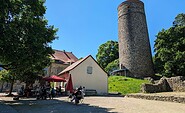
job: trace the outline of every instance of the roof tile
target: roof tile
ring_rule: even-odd
[[[53,58],[51,59],[58,60],[59,60],[66,63],[73,63],[79,60],[78,59],[72,52],[61,51],[59,50],[54,50],[55,52],[51,57]]]

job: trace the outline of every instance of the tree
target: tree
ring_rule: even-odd
[[[107,41],[107,42],[99,46],[98,52],[96,56],[97,61],[102,68],[104,68],[110,63],[116,59],[120,58],[119,57],[118,47],[118,43],[117,41],[113,41],[111,40],[112,41]]]
[[[0,71],[0,81],[2,81],[2,85],[0,91],[0,93],[3,89],[4,82],[8,82],[13,83],[14,79],[16,78],[10,74],[9,71],[8,71],[4,69]],[[11,85],[12,85],[12,84],[11,83]]]
[[[180,13],[182,14],[178,14],[175,18],[175,21],[173,23],[174,26],[185,26],[185,14],[184,13]]]
[[[175,19],[174,23],[176,23],[175,26],[172,27],[166,30],[163,29],[162,31],[157,34],[157,38],[155,41],[155,46],[154,44],[156,55],[155,53],[154,62],[156,72],[162,75],[167,76],[185,76],[185,26],[183,23],[185,22],[184,18],[182,21],[180,18],[177,17],[182,17],[178,15]]]
[[[115,70],[118,70],[119,68],[119,59],[117,59],[113,61],[106,66],[105,71],[109,73],[110,75],[111,73],[112,72]]]
[[[44,17],[44,16],[46,9],[44,5],[45,0],[1,0],[0,9],[1,9],[0,18],[0,60],[1,64],[0,67],[2,67],[5,69],[9,70],[9,72],[18,78],[26,81],[27,79],[27,74],[25,73],[31,72],[35,74],[36,73],[41,73],[42,69],[44,68],[50,64],[50,60],[49,55],[53,53],[53,52],[52,48],[48,45],[55,39],[56,39],[56,33],[57,29],[54,29],[54,26],[48,26],[47,21]]]

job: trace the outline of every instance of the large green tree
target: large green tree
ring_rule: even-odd
[[[173,27],[170,28],[166,30],[163,29],[162,31],[157,34],[157,38],[155,41],[155,51],[156,53],[154,57],[154,62],[156,73],[158,73],[165,76],[185,76],[185,23],[185,19],[182,18],[180,18],[185,16],[185,14],[179,14],[175,19]]]
[[[0,67],[2,67],[5,69],[9,70],[9,72],[15,76],[23,81],[27,81],[29,79],[27,78],[32,79],[28,76],[32,71],[32,75],[36,75],[34,74],[36,73],[40,74],[44,67],[48,66],[50,62],[50,60],[49,55],[53,53],[53,52],[52,48],[48,45],[55,39],[56,39],[55,35],[57,30],[53,26],[49,26],[47,21],[44,16],[46,9],[44,5],[45,0],[0,0],[0,54],[0,60],[1,64]]]
[[[112,41],[107,41],[107,42],[99,46],[98,52],[96,56],[97,61],[100,65],[103,69],[104,68],[110,63],[115,60],[119,58],[118,46],[118,42],[117,41],[113,41],[111,40]]]
[[[117,59],[111,62],[105,67],[105,71],[109,73],[110,75],[111,73],[112,72],[115,70],[118,70],[119,68],[119,59]]]
[[[182,14],[178,14],[175,18],[175,21],[173,23],[174,26],[185,26],[185,14],[184,13],[180,13]]]

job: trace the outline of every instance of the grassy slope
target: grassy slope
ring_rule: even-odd
[[[140,91],[142,82],[143,83],[149,83],[149,81],[147,80],[145,80],[130,78],[122,76],[110,76],[108,80],[109,84],[109,92],[118,92],[122,94],[135,93],[141,92]]]

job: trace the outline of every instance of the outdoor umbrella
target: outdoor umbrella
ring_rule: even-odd
[[[46,81],[51,82],[66,82],[66,80],[62,78],[55,75],[53,75],[48,77],[42,78]]]
[[[66,90],[69,91],[70,91],[71,94],[73,91],[73,85],[71,75],[70,73],[70,76],[66,86]]]

